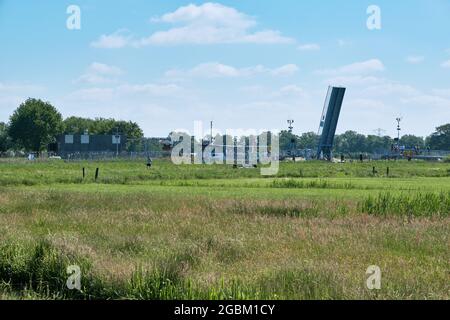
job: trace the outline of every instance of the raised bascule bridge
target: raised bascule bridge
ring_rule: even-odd
[[[317,158],[326,160],[331,161],[333,157],[332,152],[337,125],[339,118],[344,97],[346,90],[347,89],[343,87],[339,87],[329,86],[323,110],[320,122],[319,131],[318,130],[319,140],[317,152]]]

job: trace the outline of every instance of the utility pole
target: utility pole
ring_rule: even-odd
[[[378,135],[376,136],[380,137],[387,132],[385,131],[387,130],[385,130],[381,128],[377,128],[379,129],[375,129],[374,132]]]
[[[210,145],[212,145],[213,141],[213,121],[210,121]]]
[[[397,133],[398,131],[397,139],[397,143],[399,147],[400,141],[400,132],[401,130],[400,123],[402,119],[403,118],[398,117],[397,119],[396,117],[397,125]]]
[[[290,146],[290,151],[292,158],[292,159],[295,163],[296,155],[296,151],[295,153],[296,145],[296,139],[293,137],[291,137]],[[288,129],[289,129],[289,133],[292,134],[293,130],[293,126],[294,120],[290,119],[291,120],[287,120],[288,124],[289,124]]]
[[[292,133],[293,129],[293,126],[294,120],[287,120],[288,124],[289,124],[288,129],[289,129],[289,133]]]

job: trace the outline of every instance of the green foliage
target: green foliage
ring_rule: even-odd
[[[450,123],[449,123],[436,128],[436,132],[431,135],[431,136],[427,138],[427,145],[433,150],[446,150],[450,151]]]
[[[298,144],[299,148],[304,149],[313,149],[313,150],[317,148],[319,137],[316,133],[312,132],[306,132],[308,133],[304,133],[299,137],[298,142]]]
[[[382,153],[390,149],[393,142],[392,138],[386,136],[382,137],[373,135],[364,136],[353,131],[348,131],[340,135],[336,135],[335,140],[335,146],[334,148],[336,153],[342,153],[346,154],[351,153]]]
[[[319,137],[316,133],[312,132],[303,133],[301,136],[296,135],[287,131],[281,131],[280,136],[280,150],[290,150],[294,147],[297,149],[316,149],[317,147]]]
[[[423,138],[412,135],[405,135],[401,137],[400,141],[400,145],[406,146],[407,148],[411,148],[418,147],[422,149],[425,147],[425,142]]]
[[[365,152],[367,148],[366,149],[365,143],[366,137],[363,135],[353,131],[348,131],[343,134],[335,136],[335,148],[336,152],[342,153],[359,152]]]
[[[283,150],[291,150],[298,142],[298,136],[297,136],[292,133],[288,131],[282,131],[280,132],[279,141],[280,149]]]
[[[8,129],[6,124],[2,122],[0,122],[0,154],[1,152],[5,152],[11,147],[10,140],[8,134]]]
[[[379,193],[376,197],[368,196],[360,205],[362,212],[370,214],[383,216],[390,215],[397,215],[413,217],[429,217],[437,215],[438,216],[448,217],[450,213],[450,192],[442,192],[440,193],[425,193],[405,194],[393,195],[390,193]]]
[[[45,150],[48,144],[54,141],[55,136],[63,132],[63,124],[61,114],[50,103],[35,99],[30,98],[20,105],[15,111],[11,117],[8,129],[8,133],[11,138],[13,143],[19,147],[29,151],[35,151],[39,152]]]
[[[0,175],[0,185],[27,185],[62,184],[66,183],[81,184],[94,183],[94,174],[96,167],[100,168],[100,175],[97,182],[108,184],[149,184],[180,185],[195,186],[201,184],[203,180],[216,180],[218,184],[227,183],[227,179],[242,179],[255,178],[262,183],[269,179],[261,179],[260,168],[235,169],[230,165],[174,165],[168,160],[155,160],[152,170],[145,170],[146,159],[132,161],[122,160],[86,162],[39,161],[30,166],[28,162],[23,160],[5,161],[10,163],[2,165],[2,175]],[[448,165],[444,163],[395,161],[388,162],[382,161],[359,163],[346,163],[334,164],[318,161],[311,161],[307,162],[297,163],[284,162],[280,163],[279,174],[273,178],[295,178],[277,181],[273,186],[283,188],[299,188],[319,187],[337,189],[348,189],[361,187],[347,181],[341,183],[337,181],[329,182],[323,178],[352,178],[360,177],[373,178],[372,168],[374,165],[379,172],[378,176],[384,177],[387,165],[390,169],[389,178],[434,177],[449,177]],[[81,171],[84,166],[88,175],[82,180]],[[319,178],[319,181],[309,181],[305,178]]]
[[[0,195],[0,297],[31,299],[410,299],[448,299],[448,266],[447,262],[450,202],[448,164],[434,162],[380,161],[336,164],[320,162],[282,163],[279,177],[261,178],[258,169],[234,169],[229,166],[176,166],[167,161],[156,160],[151,170],[145,169],[145,161],[75,162],[1,160]],[[381,289],[375,293],[366,289],[364,275],[366,268],[374,262],[384,270],[388,266]],[[67,266],[76,264],[82,269],[81,292],[66,289]],[[389,165],[393,172],[389,177],[371,174],[372,165],[379,167]],[[96,167],[101,169],[100,180],[94,183],[93,174]],[[83,166],[87,171],[86,179],[80,178]]]
[[[99,118],[94,119],[75,117],[70,117],[64,120],[65,130],[65,134],[83,134],[87,130],[91,134],[115,134],[117,129],[121,134],[125,134],[128,139],[139,139],[143,137],[143,132],[137,123],[130,121],[118,121],[113,119],[109,119]]]

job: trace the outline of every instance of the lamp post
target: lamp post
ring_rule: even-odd
[[[288,129],[289,129],[289,133],[292,133],[293,129],[293,126],[294,120],[287,120],[288,124],[289,124]]]
[[[400,144],[400,132],[401,130],[400,123],[402,119],[403,118],[398,118],[400,117],[396,118],[397,124],[397,130],[398,134],[397,139],[397,145],[399,148]]]

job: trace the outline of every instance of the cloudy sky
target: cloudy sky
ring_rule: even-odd
[[[295,132],[317,131],[328,85],[344,85],[347,90],[338,131],[354,130],[372,135],[378,127],[390,135],[395,135],[395,117],[402,116],[404,133],[428,135],[439,125],[450,121],[450,0],[369,1],[359,0],[332,1],[296,0],[265,1],[257,0],[209,2],[168,0],[89,1],[85,0],[59,1],[48,0],[34,1],[0,0],[0,121],[8,121],[10,115],[27,96],[48,100],[61,111],[63,116],[110,117],[138,122],[148,136],[165,136],[172,130],[179,128],[193,130],[194,122],[214,120],[217,129],[270,129],[287,127],[286,119],[295,119]],[[77,5],[81,11],[81,29],[67,29],[68,5]],[[381,30],[367,28],[368,7],[374,4],[381,9]]]

